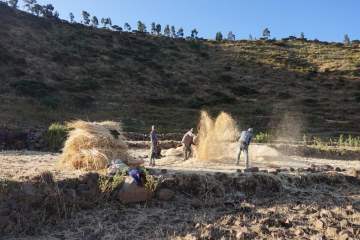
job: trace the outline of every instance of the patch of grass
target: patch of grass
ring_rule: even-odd
[[[47,144],[48,149],[52,151],[59,151],[63,146],[64,142],[66,139],[68,132],[69,129],[66,126],[59,123],[54,123],[50,125],[45,135],[45,140]]]

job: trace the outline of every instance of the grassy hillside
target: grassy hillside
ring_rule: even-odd
[[[238,41],[234,42],[188,41],[125,32],[121,33],[35,17],[26,13],[14,10],[0,4],[0,99],[1,125],[17,128],[44,127],[55,121],[62,121],[77,118],[95,120],[110,119],[123,121],[127,131],[147,131],[152,123],[158,125],[162,131],[173,132],[192,127],[198,119],[200,109],[208,109],[214,113],[223,110],[228,111],[234,115],[242,127],[252,126],[262,131],[276,127],[281,123],[301,125],[304,130],[310,133],[335,135],[341,132],[360,134],[359,120],[360,86],[360,47],[356,45],[346,47],[341,44],[329,44],[311,41]]]

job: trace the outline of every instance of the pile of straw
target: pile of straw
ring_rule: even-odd
[[[128,153],[128,147],[122,134],[121,124],[118,122],[104,121],[106,122],[87,122],[79,120],[68,123],[67,126],[70,130],[69,134],[64,146],[61,159],[61,163],[72,167],[76,169],[84,168],[90,170],[96,169],[97,170],[106,168],[111,161],[115,159],[120,159],[125,162],[130,160]]]

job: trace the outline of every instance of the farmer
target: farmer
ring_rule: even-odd
[[[158,144],[158,140],[155,128],[155,127],[153,124],[150,134],[150,139],[151,143],[150,150],[150,166],[155,166],[155,159],[157,156],[158,150],[157,152]]]
[[[240,146],[239,147],[239,152],[238,150],[236,165],[239,165],[240,156],[242,151],[244,152],[245,156],[245,163],[246,169],[249,168],[249,159],[248,148],[250,143],[253,136],[253,128],[250,128],[246,131],[242,131],[241,134],[239,141]]]
[[[184,161],[188,159],[190,156],[192,152],[191,145],[194,144],[194,139],[193,128],[192,128],[183,136],[182,141],[184,156]]]

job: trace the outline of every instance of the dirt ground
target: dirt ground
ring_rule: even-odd
[[[284,156],[274,149],[265,145],[253,145],[250,151],[251,165],[268,170],[282,168],[308,169],[317,166],[330,165],[333,169],[325,174],[310,172],[293,172],[274,174],[274,184],[268,181],[273,179],[271,174],[266,175],[265,180],[250,181],[245,189],[254,189],[254,193],[250,194],[234,189],[230,185],[243,184],[244,179],[238,179],[238,169],[244,169],[243,158],[238,166],[234,165],[236,150],[236,145],[230,147],[224,158],[211,161],[197,161],[193,159],[183,161],[180,149],[169,149],[162,152],[164,157],[157,160],[156,169],[167,169],[169,173],[179,174],[186,173],[205,176],[223,174],[219,178],[226,179],[225,175],[233,178],[231,184],[223,181],[225,192],[221,199],[210,199],[188,193],[186,189],[179,191],[171,201],[163,201],[153,200],[146,203],[127,206],[119,204],[104,204],[95,208],[78,212],[70,218],[54,224],[44,225],[40,231],[33,234],[9,235],[3,238],[8,240],[63,239],[111,240],[120,239],[312,239],[360,239],[360,185],[357,176],[347,177],[350,169],[360,169],[359,161],[332,160],[317,158],[307,158],[296,156]],[[51,171],[57,180],[80,176],[85,172],[61,168],[57,163],[60,154],[22,151],[7,151],[0,153],[0,177],[17,181],[25,181],[43,171]],[[149,149],[131,149],[131,154],[137,158],[145,158]],[[275,183],[281,185],[281,190],[272,188]],[[196,184],[209,186],[209,182],[195,182]],[[334,170],[337,166],[344,171],[339,173]],[[231,192],[226,192],[226,186],[230,187]]]
[[[56,179],[63,179],[78,176],[85,173],[85,171],[68,169],[58,164],[60,155],[56,153],[36,152],[26,151],[5,151],[0,153],[0,178],[19,180],[26,180],[44,171],[49,171],[53,173]],[[335,168],[338,167],[343,169],[352,168],[360,168],[360,159],[349,160],[318,158],[309,158],[292,155],[288,156],[282,154],[275,149],[266,145],[260,144],[255,144],[251,146],[249,154],[251,166],[258,167],[263,170],[267,170],[283,168],[307,168],[313,165],[330,165]],[[172,170],[203,172],[222,172],[233,173],[240,169],[244,169],[244,156],[241,156],[239,167],[234,164],[237,151],[236,144],[230,144],[228,151],[224,152],[224,157],[221,159],[214,159],[210,161],[199,161],[193,158],[186,161],[183,160],[181,148],[164,150],[162,152],[163,157],[156,161],[156,168]],[[148,149],[143,149],[135,148],[130,150],[131,155],[136,158],[145,160],[145,166],[148,166]]]

